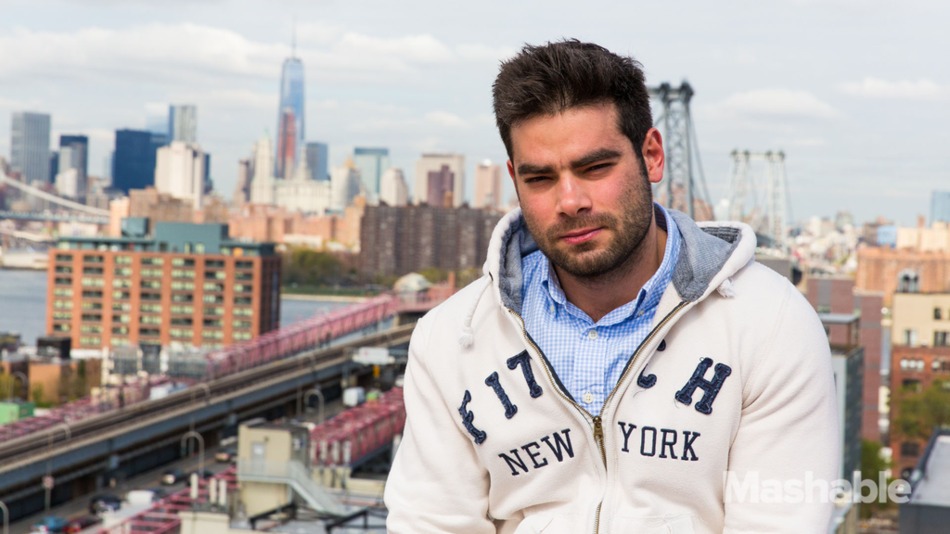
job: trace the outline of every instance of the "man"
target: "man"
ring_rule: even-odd
[[[494,110],[521,207],[500,220],[492,238],[484,275],[419,321],[411,342],[405,389],[408,420],[385,492],[390,532],[720,533],[827,532],[831,509],[826,493],[808,483],[838,479],[838,430],[828,341],[814,311],[789,282],[754,261],[755,235],[740,223],[698,225],[684,215],[652,203],[650,183],[660,182],[664,168],[662,138],[651,122],[648,94],[640,64],[593,44],[565,41],[525,49],[503,65],[494,85]]]

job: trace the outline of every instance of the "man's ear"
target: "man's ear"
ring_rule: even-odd
[[[659,183],[663,177],[665,162],[665,156],[663,146],[662,137],[658,129],[652,127],[646,134],[641,150],[642,155],[647,172],[648,178],[651,183]]]

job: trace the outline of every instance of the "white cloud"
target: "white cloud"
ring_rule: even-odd
[[[873,98],[935,100],[950,97],[950,86],[942,86],[931,80],[923,78],[915,81],[907,80],[892,81],[871,77],[867,77],[859,82],[848,82],[840,84],[837,88],[843,93],[854,96]]]
[[[448,112],[440,111],[426,113],[425,119],[431,123],[439,126],[453,128],[466,128],[469,126],[467,122],[457,115]]]
[[[708,106],[704,110],[709,116],[719,119],[727,119],[731,117],[742,118],[762,118],[766,119],[785,118],[807,118],[828,119],[837,117],[841,114],[831,105],[821,100],[810,92],[797,90],[779,89],[761,89],[732,94],[721,102]]]
[[[463,44],[456,47],[456,52],[458,56],[464,59],[476,61],[490,61],[494,62],[503,60],[514,56],[517,52],[516,48],[506,47],[496,47],[480,44]]]
[[[364,57],[368,58],[379,57],[397,58],[404,62],[425,63],[440,63],[452,60],[454,56],[453,52],[444,44],[430,35],[425,34],[400,37],[392,39],[381,38],[349,32],[344,34],[340,40],[333,45],[334,52],[355,58]]]

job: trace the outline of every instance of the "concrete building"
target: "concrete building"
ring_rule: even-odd
[[[32,112],[15,112],[11,114],[10,161],[10,172],[19,174],[26,183],[38,182],[43,183],[51,183],[50,148],[51,118],[49,114]]]
[[[306,213],[322,214],[331,209],[337,209],[334,202],[332,181],[313,180],[305,158],[295,166],[294,174],[287,179],[279,179],[270,174],[273,167],[273,156],[269,139],[264,137],[256,144],[252,178],[250,186],[250,202],[254,204],[279,206],[288,210]],[[290,126],[294,122],[285,122]],[[337,208],[341,211],[345,205]]]
[[[187,201],[196,210],[201,208],[204,195],[204,184],[206,175],[205,164],[205,155],[197,145],[180,141],[173,141],[172,143],[157,150],[155,174],[155,189],[162,193],[166,193],[175,198]]]
[[[501,210],[503,205],[502,192],[501,170],[499,164],[494,164],[489,160],[485,160],[477,165],[475,169],[475,195],[473,207],[495,210]]]
[[[443,166],[447,167],[452,179],[452,207],[458,207],[465,203],[465,188],[464,155],[449,153],[432,153],[423,154],[416,164],[413,193],[415,204],[426,203],[432,205],[442,205],[442,199],[429,199],[429,187],[431,172],[442,173]]]
[[[227,236],[227,225],[159,222],[151,230],[147,219],[124,219],[122,237],[61,238],[49,254],[47,309],[47,332],[70,337],[74,348],[91,349],[148,343],[164,346],[174,343],[197,346],[220,346],[254,338],[279,326],[280,259],[272,244],[229,240]]]
[[[384,172],[381,179],[380,192],[380,202],[390,206],[404,206],[408,204],[408,187],[403,173],[401,169],[391,168]]]
[[[911,489],[908,501],[899,505],[899,532],[911,534],[944,534],[950,522],[950,451],[950,429],[938,429],[930,438],[918,468],[914,470],[910,478]]]
[[[343,166],[334,168],[331,172],[330,188],[331,186],[330,209],[337,212],[341,212],[348,206],[352,204],[357,195],[361,194],[361,180],[359,171],[354,165],[352,160],[348,160]]]
[[[84,135],[61,135],[59,143],[60,149],[58,161],[58,171],[56,180],[57,190],[73,193],[67,195],[85,202],[88,191],[88,137]],[[74,180],[75,185],[61,188],[59,175],[73,171],[67,180]]]
[[[488,242],[499,215],[493,212],[466,208],[450,208],[417,205],[404,207],[378,206],[367,207],[363,215],[360,232],[360,270],[366,277],[385,276],[399,276],[426,268],[436,268],[452,271],[479,267],[484,263]]]
[[[820,314],[854,314],[858,317],[857,336],[856,344],[863,349],[864,372],[863,377],[861,437],[873,441],[880,442],[882,438],[880,427],[879,396],[881,384],[882,358],[884,335],[882,328],[882,320],[883,294],[877,293],[856,291],[853,279],[841,276],[806,278],[806,298]],[[850,344],[851,324],[827,324],[829,340],[833,346]]]

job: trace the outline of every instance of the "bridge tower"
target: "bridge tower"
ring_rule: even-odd
[[[713,220],[713,214],[703,174],[694,125],[691,119],[689,104],[694,92],[691,86],[685,81],[677,88],[665,82],[658,86],[649,88],[649,95],[658,100],[662,107],[660,111],[655,117],[654,125],[660,129],[663,136],[666,155],[665,180],[654,186],[654,198],[662,205],[687,213],[696,220]]]
[[[766,237],[771,243],[759,243],[787,255],[789,249],[788,230],[787,223],[790,213],[787,192],[787,186],[784,162],[785,158],[784,152],[780,151],[755,152],[734,150],[731,154],[733,161],[729,205],[729,219],[739,220],[749,223],[760,237]]]

